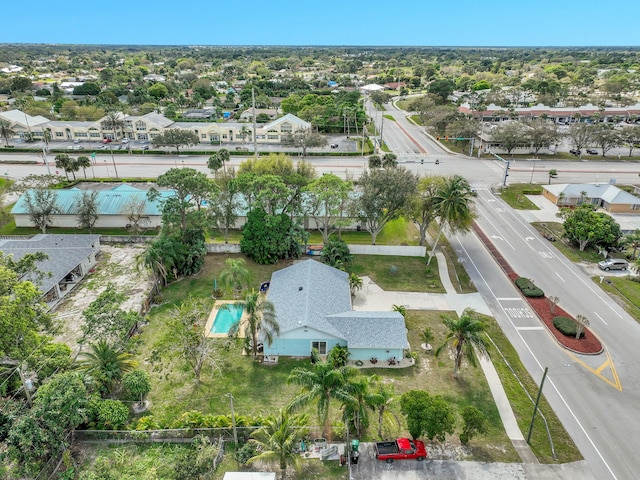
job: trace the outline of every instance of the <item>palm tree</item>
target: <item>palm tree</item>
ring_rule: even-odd
[[[238,134],[238,135],[242,140],[244,142],[246,138],[247,137],[251,137],[251,132],[244,124],[241,128],[241,129]]]
[[[213,171],[215,176],[220,168],[223,168],[223,172],[226,177],[226,170],[225,163],[229,161],[230,157],[230,152],[226,149],[222,148],[215,153],[209,157],[207,165],[209,169]]]
[[[469,231],[475,218],[475,214],[472,208],[473,202],[473,192],[471,187],[467,180],[458,175],[454,175],[446,180],[436,192],[433,205],[435,216],[439,218],[440,229],[432,250],[434,253],[442,233],[446,226],[452,234]],[[432,255],[430,255],[427,264],[431,261]]]
[[[110,394],[115,384],[120,381],[123,375],[134,370],[137,364],[132,355],[121,351],[108,344],[105,340],[101,340],[94,344],[90,344],[90,351],[81,354],[84,358],[77,365],[78,369],[94,377],[106,394]]]
[[[323,425],[324,437],[328,437],[330,405],[331,400],[337,400],[343,404],[354,402],[354,398],[351,394],[348,386],[350,378],[354,377],[358,372],[353,367],[345,366],[335,369],[331,363],[318,362],[310,369],[302,367],[297,367],[292,370],[288,378],[288,383],[294,383],[302,387],[302,391],[290,402],[289,409],[295,409],[307,405],[313,401],[317,402],[317,415]]]
[[[232,290],[235,298],[237,298],[240,291],[248,285],[249,277],[249,271],[245,268],[246,263],[244,259],[240,258],[236,259],[230,258],[225,261],[226,268],[220,274],[220,281],[223,286]]]
[[[363,286],[363,279],[355,273],[354,274],[353,272],[349,274],[349,283],[351,295],[354,298],[357,292],[357,291],[361,290]]]
[[[115,110],[111,110],[106,113],[105,119],[103,120],[104,128],[113,130],[114,136],[114,140],[118,141],[118,130],[122,130],[124,126],[124,121],[123,121],[121,112]]]
[[[257,461],[278,462],[280,470],[282,470],[284,477],[288,465],[292,465],[297,471],[301,464],[301,458],[297,451],[300,441],[306,433],[307,415],[291,415],[286,409],[282,408],[277,415],[271,415],[266,418],[262,426],[252,433],[250,441],[256,445],[260,453],[248,460],[249,464]]]
[[[276,317],[274,305],[268,301],[265,295],[259,292],[253,290],[247,294],[243,304],[246,315],[245,325],[251,337],[252,343],[251,348],[254,359],[257,355],[258,351],[258,339],[261,333],[267,344],[271,345],[274,335],[278,335],[280,330]]]
[[[351,422],[355,428],[356,436],[361,438],[363,429],[366,429],[369,425],[369,411],[375,411],[376,406],[382,401],[378,397],[378,392],[373,389],[374,384],[381,379],[377,375],[368,376],[361,376],[361,375],[350,380],[347,386],[351,400],[343,404],[343,414],[346,422]]]
[[[486,345],[486,341],[482,334],[485,329],[485,324],[476,318],[474,310],[467,308],[457,320],[446,317],[443,317],[443,322],[449,330],[443,343],[435,352],[436,357],[450,344],[455,350],[454,371],[453,378],[458,378],[463,357],[466,357],[470,364],[474,366],[476,365],[474,349],[477,349],[481,355],[487,355]]]
[[[640,247],[640,230],[635,230],[634,232],[624,235],[620,241],[621,245],[627,248],[632,248],[633,250],[632,256],[635,260],[637,252]]]
[[[56,168],[60,169],[60,168],[64,170],[67,181],[69,181],[68,172],[68,170],[71,164],[71,160],[69,156],[66,154],[59,154],[55,156],[55,164]]]
[[[76,160],[75,164],[78,168],[82,168],[83,170],[84,178],[87,179],[86,170],[86,168],[90,168],[91,166],[91,160],[86,156],[79,156]]]
[[[378,382],[376,392],[377,396],[375,398],[373,404],[376,410],[378,418],[378,429],[377,433],[379,438],[383,440],[382,430],[383,424],[395,421],[397,427],[400,427],[400,422],[397,416],[389,408],[394,399],[393,386]]]
[[[11,127],[11,123],[8,121],[4,119],[0,119],[0,134],[5,140],[6,146],[9,146],[9,138],[14,136],[15,134],[15,130]]]

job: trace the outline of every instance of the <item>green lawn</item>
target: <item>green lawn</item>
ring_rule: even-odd
[[[562,238],[564,234],[564,228],[562,223],[558,222],[534,222],[530,224],[544,236],[548,235],[552,236],[557,240],[552,244],[567,257],[570,261],[575,262],[588,261],[586,262],[596,263],[602,259],[602,256],[598,254],[598,252],[590,248],[588,248],[581,252],[578,248],[572,245]]]
[[[368,275],[374,282],[384,290],[393,291],[425,292],[440,293],[446,292],[439,277],[437,263],[437,258],[432,260],[431,265],[427,268],[424,257],[403,257],[376,255],[355,255],[351,271],[360,276]]]
[[[270,413],[290,400],[296,394],[297,388],[286,383],[289,372],[296,366],[308,365],[308,360],[295,360],[282,357],[276,366],[268,366],[253,362],[252,358],[242,355],[239,342],[221,338],[217,343],[223,354],[224,364],[219,372],[204,371],[201,385],[195,386],[190,372],[177,361],[169,372],[152,372],[154,387],[149,397],[152,403],[151,413],[167,420],[174,419],[184,411],[195,410],[215,414],[229,414],[229,404],[225,394],[234,394],[237,415],[260,415]],[[445,395],[452,404],[460,407],[472,403],[483,410],[494,425],[493,430],[486,438],[478,439],[478,450],[474,452],[474,457],[492,461],[505,460],[504,454],[497,453],[507,448],[506,458],[516,461],[504,434],[481,369],[465,368],[461,378],[457,381],[452,378],[453,361],[445,355],[438,359],[420,348],[420,334],[428,325],[432,328],[436,338],[434,345],[443,342],[444,328],[441,322],[442,312],[409,311],[407,322],[411,348],[417,355],[417,366],[405,369],[367,369],[365,373],[375,373],[384,377],[385,381],[393,383],[398,393],[417,388],[422,388],[432,393]],[[203,272],[195,278],[175,283],[163,291],[164,305],[153,308],[148,317],[149,322],[140,337],[139,359],[144,365],[150,357],[153,346],[162,336],[171,307],[188,294],[203,296],[209,295],[215,278],[231,255],[209,255]],[[416,288],[415,278],[425,271],[424,259],[369,256],[356,256],[355,268],[359,273],[371,275],[385,289],[424,291],[429,288]],[[248,262],[254,285],[269,278],[272,271],[286,266],[285,262],[275,266],[261,266]],[[531,412],[531,405],[516,403],[516,407],[522,410],[520,416],[525,419]],[[507,351],[508,343],[496,325],[491,337],[499,337],[506,346],[500,347]],[[519,365],[517,354],[512,350],[510,363]],[[392,275],[389,268],[394,262],[398,268],[398,274]],[[499,442],[500,448],[485,449],[486,445]]]
[[[381,245],[418,245],[419,238],[417,229],[413,223],[401,217],[387,223],[377,237],[376,244]],[[348,244],[362,244],[366,245],[371,244],[371,234],[365,231],[346,230],[342,232],[341,236]],[[315,245],[322,244],[322,236],[320,232],[316,230],[309,230],[309,245]],[[233,230],[229,232],[229,243],[239,243],[242,237],[242,232],[239,230]],[[220,232],[214,231],[208,240],[213,243],[224,243],[224,235]]]
[[[599,277],[593,277],[594,282],[597,282],[601,288],[620,303],[625,309],[636,321],[640,322],[640,282],[634,280],[639,276],[629,275],[625,277],[607,277],[607,281],[612,283],[599,283]]]
[[[501,198],[513,208],[515,209],[530,210],[539,210],[539,208],[524,195],[542,194],[542,186],[535,184],[528,184],[513,184],[501,190]]]

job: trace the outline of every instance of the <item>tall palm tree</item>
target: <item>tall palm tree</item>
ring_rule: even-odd
[[[14,136],[15,135],[15,131],[12,127],[10,122],[4,119],[0,119],[0,134],[5,140],[6,146],[9,146],[9,138]]]
[[[118,141],[118,130],[122,130],[124,127],[124,123],[121,112],[114,110],[109,110],[106,114],[105,118],[103,121],[105,128],[113,130],[114,136],[114,140]]]
[[[60,168],[64,170],[67,181],[69,180],[68,173],[69,168],[71,164],[71,158],[66,154],[57,154],[54,159],[56,168],[60,169]]]
[[[226,177],[226,168],[225,164],[229,161],[230,157],[230,152],[226,149],[222,148],[213,154],[209,157],[207,165],[209,169],[213,171],[217,177],[217,171],[221,168],[223,168],[223,172]]]
[[[306,432],[305,426],[308,420],[306,415],[292,415],[285,409],[280,409],[277,415],[268,416],[261,427],[252,433],[250,441],[258,447],[259,453],[247,462],[252,463],[258,461],[277,462],[285,477],[287,466],[291,465],[298,471],[301,464],[301,458],[296,450]]]
[[[379,438],[383,440],[382,428],[385,423],[388,424],[395,420],[396,427],[400,427],[400,422],[398,418],[389,407],[393,403],[394,397],[393,386],[381,382],[377,384],[376,391],[377,396],[375,397],[374,404],[377,413],[378,421],[378,428],[377,433]]]
[[[292,401],[289,406],[290,409],[296,409],[315,401],[317,405],[317,415],[323,426],[324,434],[327,438],[329,431],[330,405],[332,400],[336,400],[344,404],[349,403],[353,404],[355,400],[349,389],[349,380],[359,372],[352,367],[345,366],[335,369],[332,364],[319,362],[310,369],[302,367],[297,367],[292,370],[288,378],[288,382],[296,384],[302,387],[301,391]]]
[[[110,394],[115,384],[120,381],[123,375],[134,370],[137,364],[132,355],[113,347],[104,340],[101,340],[96,343],[90,345],[90,351],[81,353],[83,359],[76,364],[78,369],[93,376],[100,385],[105,394]]]
[[[86,179],[87,177],[86,172],[86,168],[90,168],[91,166],[91,160],[86,156],[79,156],[76,160],[76,166],[83,169],[84,178]]]
[[[436,357],[446,348],[450,345],[455,349],[454,360],[454,378],[458,378],[463,356],[467,359],[471,365],[475,366],[476,362],[474,348],[482,355],[487,355],[487,344],[485,339],[482,335],[485,329],[485,324],[474,316],[475,313],[473,309],[467,308],[457,320],[446,317],[443,317],[443,323],[449,330],[442,345],[438,347],[435,353]]]
[[[473,193],[470,184],[462,177],[458,175],[454,175],[446,180],[436,192],[433,204],[435,216],[439,219],[439,232],[431,252],[435,252],[442,233],[445,227],[452,233],[463,232],[469,231],[476,215],[472,208],[473,202]],[[432,255],[430,255],[427,264],[431,261]]]
[[[375,375],[369,376],[359,375],[351,379],[347,385],[347,388],[351,397],[350,401],[343,404],[343,413],[346,422],[350,422],[355,428],[356,435],[361,438],[363,430],[369,426],[369,411],[375,411],[376,406],[382,401],[378,397],[378,393],[374,388],[375,383],[379,381],[379,377]]]
[[[227,288],[232,290],[235,298],[237,298],[239,293],[248,285],[249,277],[249,272],[246,267],[246,263],[244,259],[240,258],[235,259],[230,258],[225,261],[226,268],[220,274],[220,283]]]
[[[267,344],[271,345],[274,335],[278,335],[280,331],[276,316],[274,305],[268,301],[265,295],[252,289],[246,296],[243,304],[246,315],[245,325],[251,337],[252,343],[251,348],[253,356],[256,357],[258,352],[258,338],[262,334]]]

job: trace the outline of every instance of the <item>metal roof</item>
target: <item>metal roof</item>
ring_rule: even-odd
[[[167,198],[173,195],[174,191],[159,191],[160,196],[158,200],[153,201],[147,200],[147,191],[137,189],[129,185],[122,185],[110,190],[81,190],[76,188],[60,190],[52,190],[57,194],[56,202],[60,211],[59,215],[73,215],[77,214],[78,199],[83,191],[97,191],[98,215],[122,215],[129,202],[135,201],[137,202],[146,201],[143,215],[152,216],[159,216],[162,212],[162,201]],[[28,189],[20,198],[11,211],[12,214],[25,215],[29,213],[26,202],[26,195],[33,191]]]

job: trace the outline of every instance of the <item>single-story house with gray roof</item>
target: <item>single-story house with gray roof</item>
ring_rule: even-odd
[[[42,300],[51,307],[55,305],[79,283],[95,265],[97,256],[100,251],[100,235],[62,234],[39,234],[31,237],[17,238],[8,238],[0,240],[0,250],[6,255],[11,255],[15,261],[20,260],[25,254],[41,252],[46,254],[49,258],[36,263],[37,268],[46,275],[39,281],[35,278],[30,278],[40,289],[43,293]]]
[[[563,184],[543,185],[543,196],[559,207],[572,207],[584,204],[591,204],[604,210],[609,213],[640,213],[640,198],[625,191],[613,185],[606,183],[590,183],[588,184]]]
[[[275,307],[276,319],[280,328],[279,334],[275,335],[271,344],[264,343],[264,356],[280,356],[307,357],[315,348],[322,357],[337,345],[348,347],[351,361],[367,361],[374,357],[384,362],[392,358],[400,360],[409,346],[404,318],[398,311],[352,311],[350,287],[347,273],[313,260],[305,260],[273,273],[268,292],[268,299]]]

